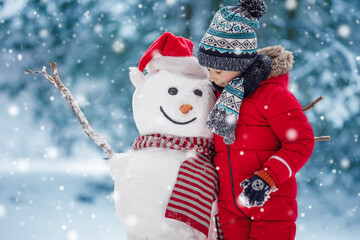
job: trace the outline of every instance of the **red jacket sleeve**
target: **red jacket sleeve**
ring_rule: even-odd
[[[268,121],[270,126],[281,143],[280,149],[263,164],[263,169],[270,174],[276,185],[281,184],[289,178],[295,175],[296,172],[301,169],[310,157],[312,153],[315,141],[312,128],[305,115],[300,104],[291,92],[284,88],[280,90],[274,97],[269,105],[265,115]]]

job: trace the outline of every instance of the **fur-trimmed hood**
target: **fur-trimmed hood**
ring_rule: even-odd
[[[274,45],[276,46],[271,46],[264,48],[258,50],[258,54],[268,55],[267,56],[272,59],[272,61],[270,73],[267,78],[270,78],[276,76],[284,75],[288,73],[292,68],[293,67],[294,59],[293,54],[289,51],[285,50],[282,46],[278,45]]]

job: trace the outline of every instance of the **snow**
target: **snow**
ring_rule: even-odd
[[[69,231],[67,235],[67,239],[70,240],[78,240],[79,239],[79,235],[78,232],[74,231]]]
[[[39,32],[39,36],[44,39],[48,37],[49,33],[47,29],[41,29]]]
[[[296,9],[298,6],[297,0],[286,0],[285,4],[285,8],[290,11],[292,11],[296,10]]]
[[[343,38],[345,38],[349,37],[350,33],[351,35],[351,30],[349,26],[344,24],[344,25],[339,26],[338,31],[339,36]]]
[[[46,240],[50,237],[54,240],[60,240],[76,238],[90,240],[104,239],[109,240],[126,240],[126,231],[115,215],[112,193],[112,182],[109,176],[109,169],[106,161],[95,159],[88,161],[72,159],[66,163],[59,159],[52,163],[36,160],[28,172],[20,172],[16,165],[8,164],[3,164],[0,170],[0,234],[8,239],[33,239]],[[360,233],[358,225],[359,219],[358,209],[360,197],[360,193],[356,192],[352,195],[331,188],[329,183],[324,182],[324,188],[320,190],[308,188],[302,176],[298,176],[299,183],[298,198],[299,216],[297,222],[297,233],[296,240],[311,240],[326,239],[330,240],[347,239],[357,239]],[[99,183],[105,184],[110,187],[105,191],[99,191],[95,186]],[[135,216],[129,216],[129,224],[136,224]],[[68,173],[67,169],[72,169]]]
[[[6,213],[6,210],[4,206],[2,205],[0,205],[0,218],[4,217]]]
[[[178,0],[165,0],[166,4],[170,5],[174,5],[177,1]]]
[[[117,40],[113,42],[112,47],[113,51],[117,53],[122,53],[125,49],[125,44],[124,42],[120,40]]]
[[[1,19],[7,19],[12,17],[19,13],[23,8],[25,8],[28,1],[29,0],[7,0],[9,1],[5,1],[4,6],[3,5],[0,9],[0,13]]]
[[[306,240],[327,239],[331,240],[344,239],[357,239],[360,232],[357,222],[359,221],[358,217],[354,213],[353,209],[357,209],[359,199],[357,199],[353,196],[339,193],[335,190],[312,190],[304,191],[300,188],[298,199],[298,204],[300,216],[297,221],[297,233],[296,240]]]
[[[297,131],[295,129],[291,128],[286,131],[286,136],[289,141],[292,141],[296,139],[298,135]]]
[[[58,157],[58,151],[56,147],[50,147],[45,149],[46,153],[44,154],[44,158],[47,158],[54,159]]]
[[[344,169],[348,169],[350,167],[351,163],[349,159],[347,158],[343,158],[340,162],[340,166]]]
[[[35,171],[24,174],[16,173],[12,175],[1,173],[0,178],[0,186],[2,193],[0,196],[0,234],[8,239],[52,239],[56,240],[73,239],[79,239],[96,240],[100,239],[117,240],[126,239],[126,233],[115,216],[113,204],[111,196],[111,192],[103,192],[99,194],[97,190],[93,188],[94,182],[109,181],[109,177],[105,174],[100,175],[90,175],[86,177],[75,174],[65,174],[61,171],[57,172],[42,172],[40,173]],[[88,192],[96,192],[96,198],[91,202],[82,200],[81,196],[90,194]],[[61,192],[60,186],[65,187]],[[79,186],[82,190],[79,193]]]
[[[11,105],[10,107],[9,105],[8,111],[9,115],[14,117],[18,115],[19,113],[19,108],[15,105]]]
[[[205,78],[190,77],[181,73],[180,66],[184,65],[183,61],[189,61],[189,65],[193,64],[193,59],[186,58],[179,58],[178,62],[170,62],[175,60],[171,57],[159,57],[152,61],[149,66],[150,74],[142,81],[138,81],[138,76],[133,76],[131,80],[136,83],[136,89],[133,96],[133,104],[134,120],[140,135],[157,133],[177,136],[181,136],[194,137],[192,136],[211,138],[212,134],[206,127],[205,122],[210,111],[215,101],[215,97],[209,81]],[[191,105],[192,110],[185,114],[181,111],[181,107],[185,104]],[[169,94],[169,88],[175,88],[178,90],[176,94]],[[200,89],[204,93],[200,97],[193,92]],[[193,75],[198,74],[198,70],[194,66]],[[191,121],[189,124],[181,124]],[[167,61],[171,64],[166,65]],[[174,66],[178,67],[177,71]],[[194,64],[199,64],[195,61]],[[157,70],[160,66],[160,71]],[[165,58],[162,60],[158,59]]]
[[[162,149],[145,149],[135,152],[131,151],[124,154],[117,154],[109,161],[112,179],[115,181],[115,186],[114,195],[116,210],[122,223],[126,229],[129,235],[150,239],[204,239],[203,235],[193,230],[189,230],[188,226],[181,222],[164,217],[165,210],[171,193],[176,180],[180,165],[186,158],[187,153],[183,151],[179,151]]]
[[[212,138],[213,134],[206,128],[205,121],[215,101],[215,96],[206,74],[199,78],[199,72],[206,72],[205,68],[200,67],[196,59],[187,57],[165,57],[157,55],[150,61],[145,78],[142,73],[133,68],[130,77],[136,87],[133,97],[133,107],[134,119],[140,135],[161,134],[175,136]],[[175,184],[181,163],[194,153],[190,151],[181,151],[168,149],[149,148],[136,151],[131,150],[125,153],[116,154],[109,160],[111,176],[115,183],[114,196],[116,211],[129,236],[135,239],[196,239],[200,240],[205,238],[203,234],[181,222],[164,217],[167,204]],[[194,94],[201,90],[202,94]],[[190,65],[190,68],[182,67]]]
[[[90,182],[106,183],[110,186],[108,192],[100,196],[111,197],[112,182],[109,177],[108,164],[102,160],[104,154],[85,136],[63,98],[47,81],[37,77],[23,75],[23,70],[30,67],[37,69],[51,61],[57,61],[66,84],[77,96],[84,95],[83,109],[96,130],[100,130],[120,152],[128,149],[137,133],[131,114],[131,94],[133,90],[130,84],[127,70],[128,66],[134,66],[150,43],[165,29],[186,37],[192,37],[195,43],[195,56],[197,43],[207,28],[212,15],[220,7],[212,1],[129,1],[69,1],[65,0],[55,1],[43,0],[33,4],[26,0],[5,0],[0,5],[0,36],[2,43],[0,58],[0,176],[0,235],[7,239],[98,239],[125,239],[125,231],[114,215],[113,203],[108,201],[91,201],[87,196],[79,198]],[[307,114],[316,135],[331,135],[332,139],[329,143],[316,143],[313,155],[302,171],[299,180],[299,211],[297,239],[357,239],[359,235],[359,212],[360,190],[358,182],[359,176],[359,78],[360,57],[359,52],[359,12],[358,1],[345,0],[329,1],[308,1],[288,0],[281,2],[267,0],[268,12],[261,21],[262,26],[257,33],[261,47],[280,44],[294,53],[296,62],[291,74],[291,88],[303,107],[321,94],[326,98]],[[61,201],[65,214],[54,213],[51,203]],[[118,54],[111,46],[116,40],[127,44]],[[57,180],[56,185],[49,189],[48,184]],[[100,195],[97,191],[91,191],[91,197]],[[52,154],[52,147],[57,148],[57,154]],[[61,194],[67,194],[67,199],[63,199]],[[21,191],[25,183],[27,191]],[[90,79],[85,77],[85,73],[89,73]]]

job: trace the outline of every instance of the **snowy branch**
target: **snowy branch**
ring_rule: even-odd
[[[95,131],[93,129],[90,125],[86,117],[83,112],[80,108],[78,103],[75,98],[72,94],[63,84],[61,80],[59,75],[57,66],[55,62],[50,63],[52,73],[51,77],[46,71],[46,67],[44,65],[41,71],[34,71],[30,69],[24,71],[25,74],[34,74],[34,73],[43,75],[47,80],[54,84],[54,85],[61,93],[63,97],[67,100],[85,132],[89,137],[91,139],[99,146],[103,149],[103,150],[107,155],[110,159],[114,153],[114,151],[111,146],[107,143],[103,137]]]

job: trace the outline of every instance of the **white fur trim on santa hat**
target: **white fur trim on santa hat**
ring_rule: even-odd
[[[207,69],[199,64],[197,58],[192,56],[190,57],[180,57],[162,56],[161,54],[157,54],[148,64],[146,67],[147,73],[155,72],[159,70],[168,70],[174,73],[178,73],[182,75],[185,75],[201,79],[209,79],[209,74]]]

